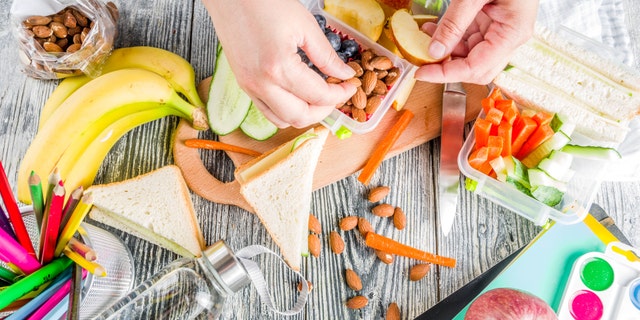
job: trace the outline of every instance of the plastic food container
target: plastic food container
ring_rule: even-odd
[[[331,15],[322,9],[324,6],[323,1],[319,1],[316,6],[309,8],[312,14],[322,14],[326,19],[328,27],[337,30],[335,31],[354,40],[360,45],[361,50],[370,49],[378,55],[388,56],[396,67],[400,68],[400,75],[394,84],[389,88],[380,105],[374,113],[364,122],[359,122],[336,108],[326,119],[320,122],[335,134],[346,131],[345,129],[356,134],[363,134],[372,131],[379,123],[389,109],[394,105],[402,106],[406,101],[413,88],[415,83],[414,74],[417,69],[414,65],[392,53],[381,45],[372,41],[355,29]]]
[[[45,0],[14,0],[11,9],[11,21],[19,52],[19,58],[23,65],[24,72],[29,76],[40,79],[57,79],[75,75],[85,74],[94,77],[100,73],[100,66],[111,52],[117,32],[118,10],[112,2],[104,3],[100,0],[49,1]],[[66,17],[61,10],[73,8]],[[66,49],[73,44],[73,50]]]

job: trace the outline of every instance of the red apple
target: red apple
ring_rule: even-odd
[[[465,320],[548,320],[558,320],[557,316],[551,307],[543,300],[536,296],[520,290],[508,288],[497,288],[488,291],[482,294],[473,301],[465,315]]]

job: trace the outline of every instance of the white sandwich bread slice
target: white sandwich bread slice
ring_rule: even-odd
[[[90,218],[94,220],[124,231],[186,257],[200,256],[205,246],[204,239],[197,219],[189,190],[179,168],[173,165],[168,165],[142,175],[123,181],[89,187],[86,192],[90,192],[93,198],[93,206],[89,214]]]
[[[235,178],[239,182],[241,194],[252,207],[273,240],[278,246],[284,259],[293,270],[300,270],[302,255],[307,252],[308,221],[310,212],[314,173],[322,150],[329,133],[328,129],[321,126],[309,130],[297,137],[262,155],[238,167],[235,171]]]

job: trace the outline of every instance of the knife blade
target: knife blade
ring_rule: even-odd
[[[466,93],[461,83],[448,83],[444,85],[442,112],[441,148],[440,159],[439,182],[439,216],[441,228],[444,235],[447,236],[452,226],[455,216],[458,196],[460,173],[457,161],[458,154],[463,144],[463,137],[464,123],[466,111]]]

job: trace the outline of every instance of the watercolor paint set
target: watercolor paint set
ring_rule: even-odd
[[[613,242],[608,245],[605,252],[588,252],[578,257],[574,263],[566,285],[558,311],[558,319],[577,320],[617,319],[640,319],[640,251],[634,248],[618,242]]]

